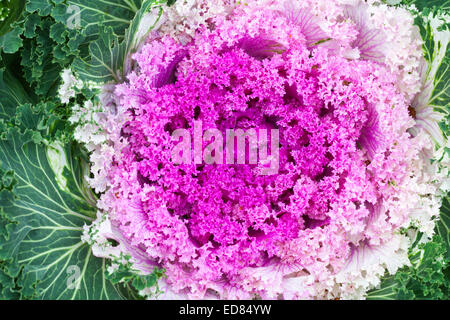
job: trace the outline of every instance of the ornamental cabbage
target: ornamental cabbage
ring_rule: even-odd
[[[8,26],[9,32],[0,37],[1,56],[0,87],[4,94],[0,107],[0,298],[55,299],[449,299],[449,141],[449,15],[447,3],[417,1],[305,0],[203,1],[126,1],[109,13],[108,4],[75,0],[69,2],[86,8],[76,29],[64,24],[69,8],[63,3],[39,7],[37,1],[29,1],[19,21]],[[80,266],[82,277],[73,287],[66,281],[68,266]],[[17,63],[24,69],[24,79],[11,73]]]

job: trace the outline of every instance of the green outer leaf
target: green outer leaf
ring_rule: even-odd
[[[0,68],[0,97],[1,95],[0,104],[0,120],[8,121],[15,117],[16,107],[23,104],[32,102],[32,101],[28,94],[17,79],[13,77],[9,71]]]
[[[131,69],[130,64],[132,54],[138,51],[141,45],[145,40],[150,32],[158,23],[162,15],[163,11],[160,5],[166,1],[148,0],[144,0],[144,2],[140,10],[139,10],[131,23],[130,27],[126,30],[125,37],[120,49],[124,59],[122,70],[122,79],[124,78],[127,72]],[[152,14],[152,18],[147,21],[144,19]]]
[[[154,0],[146,0],[137,13],[125,35],[125,39],[121,42],[119,37],[115,34],[113,28],[108,26],[99,28],[99,38],[91,43],[89,47],[89,55],[83,57],[79,57],[73,62],[73,67],[81,79],[101,83],[105,83],[111,81],[120,82],[124,80],[125,72],[125,65],[130,58],[131,54],[135,52],[147,34],[157,23],[161,14],[161,9],[154,9],[158,5],[162,3]],[[152,10],[158,10],[159,14],[155,22],[147,26],[147,30],[141,30],[142,26],[141,23],[145,15]]]
[[[29,13],[31,13],[38,12],[40,16],[45,16],[50,15],[51,11],[53,7],[53,3],[49,0],[27,0],[26,9]]]
[[[35,92],[42,97],[54,96],[59,85],[60,81],[60,74],[65,64],[70,62],[65,60],[71,57],[63,57],[61,61],[57,61],[55,55],[55,51],[58,47],[59,43],[65,42],[66,33],[64,28],[62,31],[57,28],[61,25],[56,23],[50,18],[41,19],[39,26],[36,29],[33,39],[25,39],[24,44],[24,50],[20,50],[22,59],[21,63],[24,68],[25,77],[29,84],[33,86]],[[30,15],[29,19],[34,15]]]
[[[425,9],[426,8],[432,8],[434,7],[439,8],[443,10],[450,10],[450,0],[405,0],[401,3],[409,5],[414,4],[417,8],[417,9],[421,11]]]
[[[439,237],[435,237],[433,241],[422,244],[417,248],[414,248],[411,253],[416,262],[413,266],[404,268],[400,270],[394,275],[386,277],[382,282],[379,288],[370,291],[367,296],[367,300],[390,300],[435,299],[450,299],[448,293],[450,286],[450,280],[444,271],[448,264],[444,260],[443,256],[446,250],[444,245]]]
[[[367,296],[367,300],[422,299],[450,299],[450,271],[449,267],[450,259],[450,236],[449,232],[450,228],[450,194],[448,194],[442,205],[440,218],[436,224],[436,235],[431,242],[420,244],[421,233],[417,238],[410,249],[409,258],[413,266],[404,268],[394,275],[385,277],[382,282],[379,288],[370,291]]]
[[[439,13],[434,12],[430,12],[428,17],[417,16],[416,23],[419,26],[421,35],[424,42],[423,48],[426,59],[428,63],[427,78],[427,82],[431,83],[433,89],[429,98],[429,105],[440,111],[445,112],[450,102],[450,48],[449,44],[450,30],[450,21],[443,22],[439,17]],[[437,29],[429,19],[433,16],[437,17],[432,19],[441,23],[440,27]]]
[[[387,280],[383,281],[381,286],[377,289],[371,290],[367,297],[367,300],[396,300],[397,296],[396,289],[398,289],[398,284],[394,279],[394,277],[389,277]]]
[[[15,26],[11,31],[4,35],[0,37],[0,49],[1,49],[6,53],[14,53],[18,51],[22,46],[22,41],[21,37],[20,37],[23,32],[23,27],[19,26]]]
[[[73,144],[63,148],[68,163],[63,172],[67,182],[66,188],[62,188],[56,181],[55,171],[50,165],[46,145],[35,143],[36,139],[35,133],[29,130],[23,133],[13,127],[9,132],[6,140],[0,141],[0,167],[4,172],[13,170],[16,183],[13,191],[3,189],[0,193],[0,207],[5,217],[12,222],[7,225],[7,234],[2,235],[5,239],[0,242],[0,260],[4,262],[0,266],[4,273],[11,274],[18,273],[16,283],[20,288],[21,298],[40,299],[119,299],[123,298],[121,290],[106,279],[106,261],[93,257],[89,246],[81,242],[82,226],[91,222],[97,210],[88,204],[89,199],[82,192],[81,182],[83,178],[79,155],[73,153],[77,150]],[[69,285],[73,272],[68,266],[77,266],[81,273],[79,289],[70,289]]]
[[[102,83],[108,82],[114,80],[119,82],[119,77],[118,73],[123,62],[123,56],[120,50],[118,37],[114,35],[111,27],[99,27],[99,38],[95,41],[91,42],[89,46],[89,55],[84,57],[79,56],[75,60],[72,66],[81,79]]]
[[[440,218],[437,222],[436,226],[436,230],[439,235],[442,239],[446,247],[446,257],[445,255],[446,260],[450,262],[450,200],[450,194],[445,200],[444,198],[443,204],[441,210]]]
[[[41,23],[41,17],[38,15],[33,14],[26,17],[28,18],[25,19],[24,26],[25,27],[24,36],[27,38],[31,38],[35,37],[35,34],[37,26]]]
[[[415,98],[412,104],[418,115],[418,121],[432,136],[438,148],[446,146],[447,137],[450,133],[450,47],[449,43],[450,37],[450,16],[445,16],[443,11],[439,9],[426,9],[421,13],[416,16],[415,23],[418,27],[423,41],[423,50],[426,63],[421,91]],[[439,117],[442,119],[438,123],[429,116],[422,116],[422,114],[428,115],[430,107],[437,114],[433,117]]]
[[[12,1],[4,1],[8,3],[6,3],[5,8],[8,8],[9,10],[8,16],[4,21],[0,22],[0,38],[12,29],[11,25],[19,18],[22,13],[23,10],[25,5],[25,0],[14,0]]]
[[[130,22],[133,18],[141,6],[141,0],[103,0],[99,1],[85,0],[68,0],[67,5],[77,7],[80,9],[81,26],[85,31],[87,37],[99,34],[98,33],[98,24],[100,23],[106,26],[110,26],[119,37],[123,35]],[[72,15],[76,13],[67,14],[67,19]]]

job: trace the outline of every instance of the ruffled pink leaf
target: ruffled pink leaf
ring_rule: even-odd
[[[327,40],[329,38],[327,34],[321,29],[318,23],[317,19],[311,12],[310,8],[303,8],[299,7],[295,1],[284,1],[283,6],[279,13],[286,18],[291,23],[298,26],[306,39],[307,47],[311,48],[321,41]]]
[[[366,150],[370,159],[372,159],[377,152],[384,144],[385,138],[380,129],[379,124],[379,116],[374,106],[370,104],[369,108],[368,119],[366,124],[364,128],[362,129],[361,134],[359,141],[360,145]]]
[[[354,22],[359,33],[357,37],[352,44],[353,48],[359,49],[361,58],[364,59],[382,62],[384,57],[383,51],[385,42],[383,34],[380,30],[373,28],[368,25],[368,20],[367,5],[362,3],[361,3],[356,6],[346,6],[345,17],[350,19]]]

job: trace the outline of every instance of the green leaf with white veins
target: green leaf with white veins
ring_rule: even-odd
[[[436,108],[446,108],[450,102],[450,48],[449,44],[450,40],[450,16],[448,15],[439,17],[435,15],[435,17],[430,13],[426,32],[425,41],[426,58],[430,65],[428,78],[432,78],[433,84],[433,88],[429,103]]]
[[[422,65],[422,88],[419,94],[415,98],[412,104],[416,111],[416,120],[419,127],[424,129],[432,136],[438,147],[445,147],[448,133],[446,129],[442,127],[446,122],[450,115],[450,15],[444,11],[438,9],[432,10],[426,9],[416,17],[415,24],[419,27],[421,36],[423,40],[424,61]]]
[[[98,28],[99,32],[99,39],[90,43],[88,56],[84,57],[78,57],[74,62],[73,67],[81,79],[91,81],[98,83],[105,83],[111,81],[120,82],[124,80],[125,76],[131,69],[131,55],[137,51],[139,47],[150,31],[157,26],[162,14],[161,4],[166,1],[145,0],[126,32],[123,41],[114,33],[111,26]]]
[[[68,10],[67,9],[68,15],[79,15],[81,27],[86,30],[86,35],[89,36],[98,34],[98,24],[100,23],[113,28],[115,34],[120,37],[123,36],[125,30],[141,6],[141,0],[98,0],[94,1],[90,0],[67,0]]]
[[[442,203],[441,212],[440,217],[436,224],[436,228],[437,232],[443,240],[447,249],[445,258],[450,262],[450,193],[449,193]]]
[[[7,121],[12,119],[15,115],[16,110],[17,106],[23,104],[27,103],[32,102],[26,91],[18,80],[12,76],[11,72],[4,68],[0,68],[0,96],[2,97],[0,100],[0,120],[3,120]],[[0,136],[2,135],[0,132]]]
[[[81,240],[84,225],[92,222],[96,214],[95,199],[83,186],[82,181],[86,173],[82,158],[82,154],[75,145],[65,146],[58,144],[47,146],[34,131],[28,130],[22,133],[17,128],[10,128],[5,140],[0,140],[0,172],[13,172],[15,184],[12,190],[0,189],[0,216],[2,221],[10,221],[5,228],[0,228],[0,273],[9,275],[14,281],[17,287],[4,289],[0,293],[0,297],[17,290],[22,299],[124,299],[123,288],[116,286],[106,279],[106,261],[93,256],[90,247]]]
[[[123,56],[120,50],[118,37],[112,33],[112,27],[107,27],[99,26],[99,38],[95,41],[91,42],[89,46],[89,54],[84,57],[80,56],[76,58],[73,64],[73,67],[79,77],[83,80],[87,80],[99,83],[105,83],[113,80],[115,81],[119,81],[120,68],[123,61]]]
[[[397,2],[401,2],[402,4],[411,5],[415,5],[417,9],[421,11],[425,8],[432,8],[434,7],[439,8],[443,10],[450,10],[450,0],[406,0],[402,1],[395,1]],[[385,2],[389,2],[388,0]]]

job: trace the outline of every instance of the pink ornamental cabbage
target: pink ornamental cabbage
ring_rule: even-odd
[[[336,53],[336,45],[324,38],[319,27],[307,12],[289,8],[282,10],[247,10],[236,8],[232,16],[216,18],[215,28],[200,27],[190,42],[183,44],[168,36],[153,38],[134,56],[138,68],[128,76],[128,82],[116,86],[115,93],[120,109],[125,110],[127,118],[120,131],[121,149],[106,172],[111,185],[101,200],[102,207],[109,212],[112,223],[133,249],[149,263],[165,268],[169,291],[195,299],[213,296],[224,298],[309,298],[317,296],[317,282],[331,289],[340,273],[354,257],[367,248],[393,243],[395,231],[406,224],[408,213],[401,201],[400,185],[408,183],[410,166],[421,147],[406,130],[415,124],[409,114],[407,102],[396,85],[397,77],[379,63],[365,58],[377,54],[375,46],[363,48],[360,59],[350,60]],[[194,136],[194,121],[201,121],[204,129],[216,128],[222,132],[228,129],[278,129],[280,138],[278,175],[259,175],[259,165],[197,164],[177,164],[170,160],[177,143],[170,137],[176,129],[184,128]],[[203,148],[211,142],[204,140]]]

